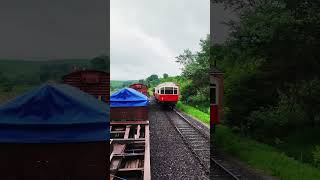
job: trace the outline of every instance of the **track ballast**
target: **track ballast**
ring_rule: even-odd
[[[232,169],[227,167],[223,161],[216,156],[210,155],[210,137],[204,133],[199,129],[189,120],[183,116],[180,112],[175,109],[171,112],[169,111],[165,113],[167,117],[180,135],[191,151],[194,156],[198,159],[204,170],[208,175],[210,174],[210,178],[228,180],[239,180],[240,176],[235,173]],[[212,167],[210,172],[210,164]]]

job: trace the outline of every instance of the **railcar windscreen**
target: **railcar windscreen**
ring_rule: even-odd
[[[174,88],[172,87],[165,87],[165,94],[173,94],[174,92]]]

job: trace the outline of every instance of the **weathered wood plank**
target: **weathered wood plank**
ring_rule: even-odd
[[[142,124],[140,125],[146,124],[144,125],[149,124],[149,121],[113,121],[109,123],[111,124],[109,125],[137,125]]]
[[[142,171],[145,169],[143,168],[122,168],[117,171]]]
[[[129,126],[126,126],[125,135],[124,134],[124,139],[128,139],[129,137],[129,136],[131,125],[127,125]]]
[[[149,125],[145,125],[145,149],[144,166],[144,180],[149,180],[151,179],[150,164],[150,144],[149,129]]]
[[[138,139],[140,137],[140,133],[141,127],[142,126],[138,125],[137,130],[137,132],[135,136],[135,139]]]

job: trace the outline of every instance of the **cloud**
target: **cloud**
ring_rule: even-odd
[[[0,58],[35,59],[74,58],[91,58],[105,52],[108,48],[107,38],[106,13],[107,9],[105,0],[53,0],[30,0],[26,1],[10,0],[1,0],[0,13],[1,28],[0,29]]]
[[[204,38],[209,32],[209,1],[187,0],[177,0],[173,1],[167,0],[160,1],[142,0],[137,1],[125,0],[111,0],[110,42],[111,62],[111,79],[118,80],[143,79],[152,74],[162,75],[164,73],[171,75],[177,75],[181,73],[180,69],[180,65],[175,62],[175,57],[182,53],[184,49],[190,49],[194,51],[199,49],[199,42],[200,38]]]

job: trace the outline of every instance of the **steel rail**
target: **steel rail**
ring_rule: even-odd
[[[208,174],[210,173],[210,167],[208,167],[205,163],[200,157],[199,155],[192,146],[188,139],[184,136],[180,129],[176,126],[171,117],[165,112],[165,114],[167,118],[182,138],[184,142],[188,147],[191,151],[192,153],[196,158],[204,169],[205,173]],[[192,128],[191,126],[190,128]],[[210,150],[209,148],[208,150]]]
[[[228,169],[223,165],[217,161],[217,160],[210,156],[210,161],[216,165],[232,179],[236,180],[240,180],[239,176],[236,175]],[[186,122],[200,134],[210,142],[210,137],[209,137],[202,131],[192,123],[190,121],[174,108],[171,109],[180,117],[180,118]],[[201,158],[198,157],[198,156],[191,146],[190,142],[187,141],[187,140],[176,126],[172,121],[172,120],[166,113],[166,116],[170,119],[171,123],[179,133],[182,137],[183,139],[186,143],[193,153],[197,158],[200,162],[200,163],[203,167],[210,172],[210,170],[208,170],[208,167],[204,167],[205,166],[203,162],[201,162]]]

